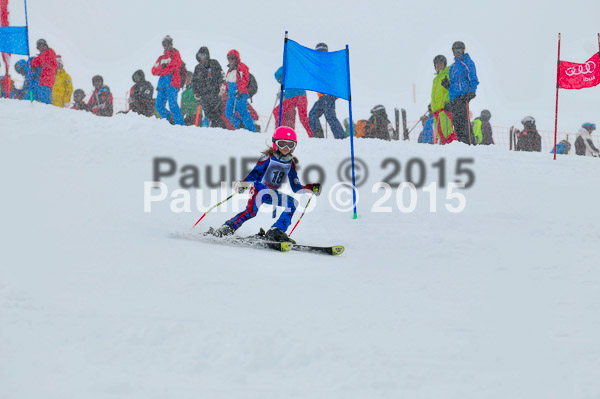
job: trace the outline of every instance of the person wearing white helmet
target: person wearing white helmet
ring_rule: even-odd
[[[594,145],[591,134],[596,128],[596,124],[587,122],[582,125],[577,134],[577,137],[575,141],[575,151],[576,155],[585,156],[600,157],[600,150]]]

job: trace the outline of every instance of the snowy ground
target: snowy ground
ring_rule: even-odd
[[[238,132],[178,127],[132,115],[121,115],[108,119],[37,104],[0,100],[0,159],[4,182],[0,209],[3,226],[0,283],[0,399],[129,398],[582,398],[600,398],[600,335],[598,250],[598,159],[567,156],[552,162],[550,154],[515,153],[458,144],[444,147],[402,142],[356,141],[356,153],[370,169],[367,183],[360,188],[359,218],[353,221],[351,212],[336,212],[327,199],[328,190],[337,182],[336,167],[349,153],[349,141],[301,139],[296,153],[302,166],[319,165],[326,171],[325,190],[313,212],[307,213],[293,236],[298,242],[344,244],[347,251],[339,258],[293,252],[285,254],[169,238],[171,233],[186,232],[202,213],[193,206],[192,212],[173,213],[169,201],[152,204],[152,212],[144,212],[144,182],[152,180],[152,159],[160,156],[199,167],[201,188],[206,189],[205,165],[228,165],[230,157],[257,157],[269,136]],[[400,213],[393,196],[382,205],[392,207],[392,213],[371,212],[383,192],[371,193],[371,187],[392,171],[392,164],[380,165],[387,156],[401,161],[400,181],[410,158],[421,158],[426,165],[426,184],[439,180],[433,163],[445,157],[447,182],[466,177],[454,174],[458,158],[473,158],[474,186],[463,191],[467,205],[462,213],[447,212],[447,190],[437,189],[437,213],[430,212],[429,194],[418,189],[416,210]],[[243,226],[239,234],[251,234],[273,222],[268,211]],[[233,215],[233,211],[210,213],[194,231],[218,225]],[[179,188],[177,177],[165,180],[170,190]]]

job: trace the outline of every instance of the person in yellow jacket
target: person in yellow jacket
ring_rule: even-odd
[[[57,58],[57,70],[55,82],[52,91],[52,104],[58,107],[69,107],[73,90],[73,86],[72,81],[70,76],[64,69],[64,68],[61,56],[59,55]]]
[[[441,55],[437,55],[433,61],[436,75],[433,81],[431,100],[431,108],[434,118],[434,131],[435,137],[439,139],[441,144],[447,144],[458,139],[453,129],[452,116],[447,106],[449,103],[449,93],[447,88],[443,85],[442,81],[449,79],[449,67],[447,67],[447,60],[445,56]]]

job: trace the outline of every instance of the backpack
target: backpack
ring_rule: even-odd
[[[180,69],[180,84],[179,88],[184,90],[186,77],[187,75],[187,71],[185,62],[182,61],[182,63]]]
[[[248,95],[250,99],[257,93],[258,89],[258,85],[255,77],[251,74],[249,74],[249,80],[247,88],[248,92]]]

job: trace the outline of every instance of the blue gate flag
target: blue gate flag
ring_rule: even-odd
[[[27,27],[19,27],[10,26],[6,27],[0,27],[0,53],[6,53],[22,55],[29,55]]]
[[[324,52],[311,49],[303,46],[288,38],[284,56],[284,65],[285,72],[283,85],[282,89],[302,89],[314,91],[330,95],[347,100],[350,100],[348,60],[348,50],[343,50],[332,52]]]

